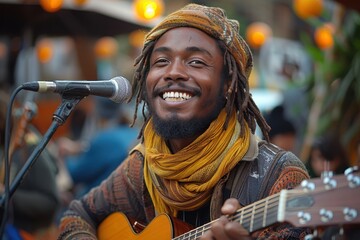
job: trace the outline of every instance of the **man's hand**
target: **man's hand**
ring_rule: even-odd
[[[228,240],[251,239],[247,230],[242,227],[238,222],[231,221],[230,222],[226,216],[223,216],[218,219],[219,220],[212,222],[210,230],[206,231],[205,234],[200,238],[203,240],[215,240],[213,239],[222,240]],[[237,199],[233,198],[226,200],[224,204],[221,209],[223,215],[230,215],[234,214],[239,207],[240,209],[240,205]]]

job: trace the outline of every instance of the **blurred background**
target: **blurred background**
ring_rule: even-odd
[[[348,166],[360,166],[360,0],[352,0],[150,0],[0,0],[0,192],[4,178],[5,118],[10,96],[19,85],[33,81],[76,80],[108,80],[116,76],[123,76],[131,81],[134,71],[134,61],[140,52],[145,34],[166,15],[190,3],[204,4],[224,8],[228,17],[239,21],[241,34],[252,49],[254,60],[254,67],[249,80],[251,94],[272,129],[269,134],[270,141],[283,148],[292,151],[305,163],[311,177],[319,177],[327,170],[341,175]],[[64,124],[59,127],[33,167],[13,196],[11,210],[5,229],[6,235],[19,232],[23,239],[57,240],[59,220],[72,199],[79,197],[92,187],[100,182],[117,167],[135,143],[142,122],[140,113],[133,129],[128,128],[134,114],[134,103],[115,104],[108,99],[89,96],[79,103]],[[53,121],[53,115],[61,104],[62,96],[58,94],[21,91],[16,97],[13,109],[11,139],[9,150],[10,180],[16,176]]]
[[[360,2],[356,0],[210,0],[203,1],[166,0],[0,0],[0,88],[8,93],[24,82],[48,80],[106,80],[119,75],[132,79],[134,58],[138,55],[143,42],[144,34],[165,15],[191,2],[213,6],[218,6],[226,10],[228,17],[236,19],[240,22],[240,33],[248,42],[253,51],[255,64],[250,80],[251,92],[261,111],[266,115],[275,107],[281,105],[285,116],[296,128],[296,140],[293,150],[305,163],[309,157],[311,145],[316,138],[328,132],[334,132],[345,147],[352,165],[356,165],[359,157],[360,126]],[[37,104],[36,113],[30,121],[43,135],[52,120],[52,115],[62,98],[54,94],[40,94],[25,92],[17,100],[17,105],[20,110],[29,101]],[[65,135],[74,134],[82,122],[82,117],[71,115],[69,120],[54,134],[54,139]],[[85,99],[77,107],[87,113],[92,112],[91,99]],[[134,114],[130,104],[128,108],[130,118]],[[69,123],[80,122],[74,127]]]

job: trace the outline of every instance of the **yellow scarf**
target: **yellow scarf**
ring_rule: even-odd
[[[145,182],[155,207],[156,213],[167,213],[175,217],[180,209],[189,211],[197,209],[207,201],[211,196],[212,189],[222,177],[230,171],[242,158],[246,153],[250,144],[250,130],[246,126],[244,138],[239,137],[240,127],[234,112],[231,116],[227,130],[223,131],[223,127],[226,117],[226,113],[224,109],[217,119],[213,121],[208,129],[192,143],[175,154],[171,153],[164,140],[154,132],[152,120],[149,121],[144,131],[145,156],[144,173]]]

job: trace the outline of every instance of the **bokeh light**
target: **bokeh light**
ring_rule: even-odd
[[[254,22],[247,27],[246,32],[246,39],[251,48],[256,48],[254,49],[261,47],[267,40],[272,35],[272,31],[270,27],[266,23],[260,22]]]
[[[42,39],[37,43],[36,48],[37,57],[40,63],[44,64],[47,63],[52,59],[53,55],[53,45],[51,40],[47,38],[43,38],[45,39]]]
[[[118,48],[118,44],[115,38],[111,37],[101,37],[96,43],[94,49],[96,57],[97,57],[101,59],[105,59],[110,58],[117,54]]]
[[[334,35],[334,28],[332,24],[328,23],[325,24],[315,29],[314,38],[315,42],[319,48],[323,49],[323,50],[331,48],[334,44],[333,33]]]
[[[321,15],[323,11],[323,0],[293,0],[293,8],[297,16],[298,16],[303,19],[309,19],[307,18],[317,17]]]
[[[73,0],[74,4],[78,6],[82,6],[86,4],[88,1],[89,0]]]
[[[164,8],[164,4],[162,0],[135,0],[134,3],[134,10],[136,15],[140,20],[144,20],[146,21],[151,20],[157,18],[163,14]]]
[[[129,40],[130,44],[134,47],[139,48],[143,46],[146,33],[144,30],[138,30],[131,32],[129,35]]]
[[[45,11],[50,12],[55,12],[59,10],[62,6],[63,4],[63,0],[40,0],[40,4]]]

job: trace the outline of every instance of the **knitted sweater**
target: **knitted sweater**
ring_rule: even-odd
[[[113,212],[122,212],[129,218],[147,225],[155,216],[155,211],[143,178],[143,163],[144,157],[141,151],[134,150],[112,175],[98,187],[93,189],[80,200],[74,200],[70,205],[61,222],[60,228],[61,232],[59,239],[97,239],[96,234],[98,225]],[[305,168],[301,161],[292,153],[283,151],[269,144],[261,142],[254,152],[256,157],[249,160],[246,168],[248,172],[243,183],[237,182],[237,171],[244,168],[237,167],[222,179],[215,188],[212,198],[209,204],[194,212],[180,212],[178,217],[197,227],[220,216],[220,208],[226,197],[237,197],[242,205],[244,206],[264,197],[277,193],[282,189],[290,189],[295,187],[303,180],[309,177]],[[277,224],[252,234],[260,239],[303,239],[309,230],[301,228],[295,228],[287,224]],[[201,220],[194,223],[194,216],[201,216]],[[232,179],[232,182],[228,188],[228,179]],[[245,187],[236,188],[240,184]]]

